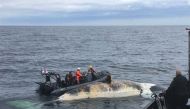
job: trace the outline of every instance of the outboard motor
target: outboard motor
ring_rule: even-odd
[[[112,79],[111,80],[111,75],[108,75],[106,81],[109,85],[110,84]]]
[[[40,94],[49,95],[54,89],[55,88],[51,86],[51,83],[41,83],[39,87],[39,92]]]
[[[109,84],[111,84],[112,78],[111,79],[111,74],[107,71],[102,71],[102,75],[107,75],[105,82]]]

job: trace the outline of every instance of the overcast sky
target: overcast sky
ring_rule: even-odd
[[[190,0],[0,0],[0,25],[190,25]]]

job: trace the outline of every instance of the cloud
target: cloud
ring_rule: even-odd
[[[190,0],[0,0],[0,8],[7,9],[7,10],[16,9],[22,9],[35,10],[54,11],[74,12],[80,11],[99,10],[123,10],[136,8],[143,7],[152,7],[157,8],[161,7],[161,8],[165,7],[180,6],[187,6],[185,5],[189,4]]]
[[[62,22],[64,19],[64,22],[73,21],[71,22],[89,21],[94,20],[94,21],[102,19],[104,20],[109,19],[111,21],[115,19],[145,18],[162,17],[176,17],[178,16],[185,17],[190,15],[188,12],[190,9],[190,0],[0,0],[0,22],[12,22],[12,23],[16,22],[21,23],[26,22],[37,23],[41,22],[48,23],[52,22],[53,23]]]
[[[58,12],[63,14],[66,16],[71,13],[90,12],[95,12],[93,11],[100,12],[102,15],[101,11],[105,12],[104,15],[115,14],[117,10],[118,11],[127,11],[140,10],[146,8],[154,8],[152,9],[159,8],[166,8],[175,7],[190,6],[187,4],[190,4],[190,0],[0,0],[0,16],[3,17],[7,17],[25,15],[30,15],[35,16],[47,14],[56,13]]]

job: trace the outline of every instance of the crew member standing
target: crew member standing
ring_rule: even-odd
[[[80,79],[82,75],[81,76],[80,68],[77,68],[77,70],[75,74],[77,82],[77,84],[80,84]]]
[[[72,72],[69,72],[69,85],[73,85],[73,76]]]
[[[45,79],[46,79],[45,83],[51,83],[50,80],[50,75],[47,69],[45,68],[46,69],[42,68],[41,70],[41,74],[44,75],[45,75]]]
[[[95,74],[97,72],[93,69],[92,65],[89,65],[88,72],[89,74],[88,81],[94,80],[98,79],[97,78]]]

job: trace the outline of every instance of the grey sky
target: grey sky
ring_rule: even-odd
[[[190,25],[190,21],[188,20],[190,17],[190,0],[0,0],[0,24],[3,25],[76,25],[130,25],[146,25],[144,24],[153,25],[171,24],[178,25]]]

